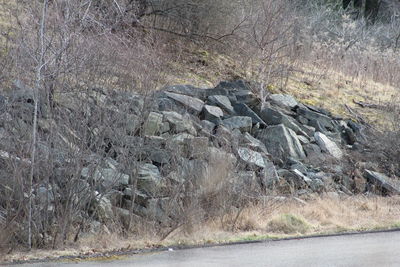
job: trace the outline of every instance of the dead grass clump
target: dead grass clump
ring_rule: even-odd
[[[271,231],[276,233],[280,233],[291,234],[299,233],[303,234],[307,232],[311,227],[307,221],[303,218],[302,217],[291,214],[283,214],[273,219],[268,223],[268,231]]]
[[[241,214],[238,218],[234,226],[234,230],[241,232],[239,231],[245,232],[254,231],[262,229],[263,226],[260,223],[260,217],[262,216],[260,213],[261,210],[257,206],[253,206],[243,210]]]

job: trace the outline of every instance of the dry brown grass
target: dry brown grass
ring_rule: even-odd
[[[307,200],[291,199],[271,199],[262,204],[246,208],[242,213],[236,224],[234,230],[223,224],[231,218],[209,220],[203,224],[194,226],[190,234],[185,231],[177,230],[162,242],[157,235],[149,229],[145,233],[141,233],[140,238],[136,235],[122,237],[116,234],[99,233],[95,235],[88,235],[75,244],[66,245],[64,249],[55,251],[35,250],[28,253],[24,252],[16,252],[3,256],[2,260],[7,261],[19,259],[29,259],[70,255],[78,255],[143,248],[166,247],[180,245],[195,245],[270,238],[281,238],[285,237],[351,231],[357,231],[381,229],[387,229],[400,226],[400,197],[389,197],[391,198],[356,196],[358,197],[316,196]],[[236,216],[235,212],[232,216]]]
[[[13,18],[10,13],[11,8],[16,8],[17,6],[17,2],[14,0],[0,0],[0,34],[5,34],[3,33],[7,32],[14,22],[12,20]]]
[[[274,93],[283,93],[290,94],[294,96],[303,103],[312,105],[324,108],[336,115],[350,118],[354,118],[354,114],[350,113],[345,106],[345,104],[362,116],[366,121],[375,125],[387,127],[388,126],[386,118],[390,115],[387,111],[383,110],[368,108],[363,108],[353,102],[353,100],[382,106],[386,106],[394,100],[392,99],[399,96],[399,89],[395,86],[374,80],[372,74],[370,77],[367,72],[356,77],[351,72],[343,73],[347,70],[339,71],[339,62],[336,67],[324,65],[326,63],[310,63],[303,60],[295,67],[296,71],[291,74],[286,85],[284,87],[269,85],[268,90]],[[179,62],[171,63],[170,66],[172,71],[167,74],[166,84],[192,84],[201,87],[211,87],[222,80],[242,78],[253,80],[252,73],[246,72],[242,65],[231,57],[203,50],[198,50],[194,49],[182,50],[182,58],[185,58],[185,62]],[[382,65],[382,72],[390,66]],[[355,65],[354,68],[359,69]]]
[[[370,123],[378,125],[385,126],[385,120],[381,120],[388,114],[385,111],[377,109],[363,108],[353,102],[353,100],[373,104],[384,106],[389,104],[399,93],[399,89],[391,85],[377,82],[369,78],[360,77],[356,78],[334,70],[318,70],[318,66],[303,65],[301,70],[290,77],[288,87],[281,91],[291,94],[304,103],[325,108],[337,115],[348,117],[354,117],[344,106],[347,105],[361,115]]]
[[[292,214],[299,217],[303,217],[311,226],[309,233],[345,231],[348,230],[363,230],[389,227],[400,223],[400,198],[396,197],[391,198],[373,197],[368,197],[360,196],[358,197],[351,197],[342,199],[335,197],[326,197],[310,200],[305,204],[291,201],[280,208],[274,211],[274,216],[281,214]]]

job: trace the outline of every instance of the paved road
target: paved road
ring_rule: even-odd
[[[118,261],[102,262],[68,263],[47,263],[23,265],[29,267],[37,266],[46,267],[68,267],[72,266],[81,267],[91,267],[98,266],[102,267],[131,266],[146,267],[144,266],[164,267],[171,266],[175,267],[184,266],[194,267],[209,266],[283,266],[288,267],[292,266],[301,267],[322,266],[326,267],[335,266],[356,266],[369,267],[400,266],[400,232],[389,232],[385,233],[379,233],[316,238],[282,241],[277,241],[239,245],[192,249],[151,253],[140,255],[131,256]]]

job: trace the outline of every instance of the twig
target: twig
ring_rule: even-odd
[[[363,108],[367,108],[382,109],[383,107],[379,105],[375,104],[367,103],[361,101],[357,101],[353,99],[353,103],[354,103],[362,107]]]
[[[365,125],[369,125],[368,124],[363,117],[351,108],[346,104],[345,105],[346,109],[348,110],[351,115],[353,115],[358,122]]]

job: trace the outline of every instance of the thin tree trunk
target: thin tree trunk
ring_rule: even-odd
[[[32,137],[31,160],[31,165],[29,181],[29,197],[28,228],[28,248],[31,249],[32,247],[32,227],[33,195],[33,180],[34,172],[35,158],[37,138],[37,125],[39,101],[39,91],[42,79],[42,70],[45,64],[44,62],[45,46],[44,42],[45,26],[45,22],[47,7],[47,1],[49,0],[44,0],[42,10],[42,15],[40,23],[39,42],[39,46],[40,52],[36,74],[36,81],[34,89],[34,109],[33,120]]]

